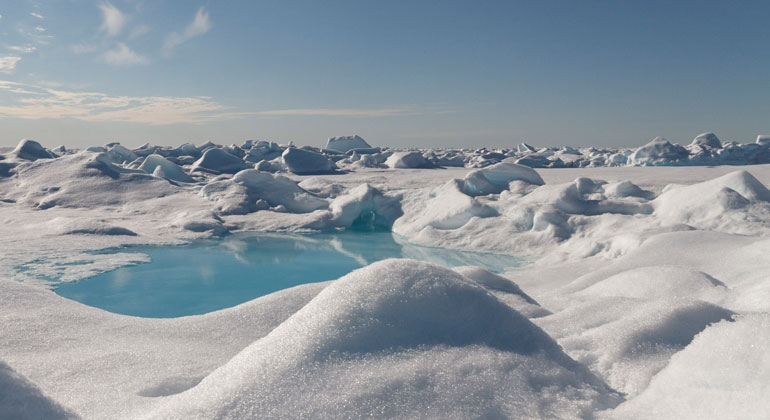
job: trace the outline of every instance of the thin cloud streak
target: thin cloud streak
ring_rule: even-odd
[[[0,72],[7,73],[12,73],[15,69],[17,64],[22,58],[18,56],[2,56],[0,59]]]
[[[131,50],[125,43],[119,43],[116,49],[105,51],[104,58],[105,62],[114,66],[134,66],[144,64],[148,64],[148,60],[144,57]]]
[[[0,117],[28,119],[58,119],[67,118],[88,121],[121,122],[130,122],[151,125],[196,124],[238,118],[237,114],[226,112],[228,108],[207,97],[172,97],[150,96],[143,97],[123,96],[112,96],[98,92],[75,92],[7,81],[0,81],[0,90],[20,95],[15,104],[8,106],[0,106]]]
[[[182,97],[148,96],[114,96],[99,92],[82,92],[62,89],[51,83],[36,85],[0,80],[0,91],[16,94],[15,102],[8,105],[0,106],[0,117],[28,119],[75,119],[84,121],[127,122],[150,125],[199,124],[253,117],[310,117],[315,116],[338,117],[392,117],[431,114],[446,112],[442,110],[421,109],[414,105],[409,105],[372,109],[305,108],[238,112],[206,96]]]
[[[7,47],[9,50],[23,54],[27,54],[35,52],[38,48],[34,46],[27,46],[13,45]]]
[[[169,34],[164,43],[163,48],[163,53],[168,56],[174,48],[182,44],[195,37],[205,34],[211,29],[212,25],[209,18],[209,14],[202,6],[197,12],[193,20],[181,34],[176,32]]]
[[[124,14],[116,7],[110,3],[103,3],[98,6],[102,12],[102,22],[100,29],[106,32],[110,36],[114,36],[120,33],[125,25],[127,20]]]

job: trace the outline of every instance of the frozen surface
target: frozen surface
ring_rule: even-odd
[[[331,174],[300,175],[290,172],[280,156],[289,148],[265,141],[226,146],[211,144],[171,148],[147,145],[131,151],[113,144],[81,151],[57,148],[55,153],[28,141],[2,152],[0,180],[0,385],[14,390],[15,399],[0,399],[0,413],[33,401],[23,415],[95,418],[336,418],[341,417],[552,418],[763,418],[768,412],[767,314],[770,310],[770,165],[726,166],[770,161],[767,138],[743,145],[705,133],[683,147],[660,139],[638,149],[555,148],[391,150],[379,148],[340,150],[301,149],[333,161],[338,170]],[[452,270],[410,260],[362,261],[363,268],[342,278],[283,290],[219,311],[171,320],[120,316],[60,297],[47,288],[148,260],[147,255],[124,248],[113,255],[102,250],[127,245],[169,245],[251,231],[307,232],[330,229],[389,229],[410,244],[526,257],[529,264],[497,275],[473,266]],[[153,154],[164,158],[192,180],[182,183],[162,160],[149,174],[141,165]],[[469,180],[482,188],[466,189]]]

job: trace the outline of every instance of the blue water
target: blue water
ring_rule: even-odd
[[[276,291],[303,284],[336,279],[358,268],[386,258],[403,257],[432,262],[446,266],[477,265],[496,272],[519,265],[521,261],[513,257],[493,254],[463,252],[398,243],[389,232],[354,232],[348,231],[339,233],[293,234],[264,234],[236,235],[220,240],[205,240],[182,246],[160,247],[130,247],[131,251],[149,254],[152,262],[122,268],[73,283],[63,283],[55,291],[61,296],[115,313],[154,318],[177,317],[205,313],[233,306]]]

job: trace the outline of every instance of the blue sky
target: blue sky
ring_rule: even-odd
[[[163,1],[20,0],[0,3],[0,145],[9,146],[28,136],[50,147],[60,144],[79,147],[117,141],[133,147],[145,142],[172,145],[210,140],[225,144],[262,139],[320,146],[328,136],[358,134],[377,146],[511,146],[523,141],[536,145],[633,146],[660,135],[683,144],[702,131],[715,131],[723,140],[752,141],[757,134],[770,134],[770,6],[766,2],[574,1],[202,1]]]

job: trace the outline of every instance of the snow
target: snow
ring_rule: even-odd
[[[201,170],[205,171],[207,170],[216,173],[234,173],[244,169],[248,166],[243,160],[219,148],[210,148],[203,153],[203,154],[192,166],[192,171]]]
[[[486,195],[493,193],[499,193],[507,188],[509,182],[519,180],[530,184],[539,185],[543,185],[544,181],[534,170],[529,167],[515,163],[503,162],[481,169],[469,172],[464,179],[463,190],[466,194],[473,196]]]
[[[131,151],[115,143],[89,151],[60,148],[60,157],[29,140],[0,154],[0,418],[338,418],[343,417],[456,418],[767,418],[770,287],[770,166],[693,166],[761,161],[769,145],[764,140],[742,146],[706,133],[684,147],[659,139],[638,149],[560,148],[390,150],[373,148],[345,153],[281,146],[266,140],[222,147],[212,143],[171,148],[148,145]],[[148,257],[129,248],[136,244],[169,245],[245,231],[295,231],[372,228],[390,230],[413,256],[424,246],[491,252],[525,258],[525,265],[496,275],[480,267],[447,268],[408,260],[389,260],[367,266],[332,282],[295,287],[209,314],[173,319],[145,319],[117,315],[68,300],[48,290],[59,282],[73,281],[126,265],[147,262]],[[296,153],[339,166],[339,171],[306,175],[293,172],[284,156]],[[523,160],[547,168],[535,169],[515,163]]]
[[[769,418],[770,408],[765,402],[770,388],[767,379],[770,374],[770,361],[767,356],[770,339],[770,316],[766,313],[741,316],[734,322],[721,322],[699,334],[688,347],[673,356],[671,361],[652,381],[649,387],[635,399],[621,405],[611,417],[620,418],[658,419],[663,418],[692,419],[714,418],[725,419]]]
[[[326,144],[326,149],[338,151],[343,153],[355,149],[369,149],[371,147],[364,139],[357,135],[352,136],[330,137]]]
[[[27,419],[76,419],[76,415],[42,393],[40,389],[16,372],[4,362],[0,361],[0,405],[2,418],[22,420]]]
[[[596,378],[566,356],[556,343],[526,318],[459,274],[433,265],[406,260],[386,260],[356,271],[334,282],[285,322],[267,335],[246,348],[188,392],[169,398],[149,418],[208,418],[301,417],[305,418],[437,416],[443,418],[466,418],[493,414],[511,418],[528,418],[540,416],[563,416],[576,410],[613,405],[619,398]],[[529,378],[529,371],[548,371],[547,377]],[[472,395],[465,394],[468,385],[475,389]],[[450,409],[461,401],[462,410]],[[415,371],[418,365],[433,366]]]
[[[20,159],[32,161],[39,159],[51,159],[56,157],[56,155],[42,147],[38,142],[28,139],[23,139],[11,153]]]
[[[387,167],[396,169],[411,168],[424,168],[430,166],[429,162],[424,158],[421,152],[417,151],[412,151],[410,152],[397,152],[388,157],[385,163]]]
[[[337,168],[329,158],[322,154],[307,150],[292,147],[288,147],[282,154],[282,160],[287,169],[296,174],[315,174],[332,172]]]
[[[145,158],[139,169],[141,169],[148,173],[154,174],[158,170],[162,171],[162,175],[159,177],[181,182],[192,182],[193,180],[184,170],[177,165],[169,161],[161,155],[151,154]]]

